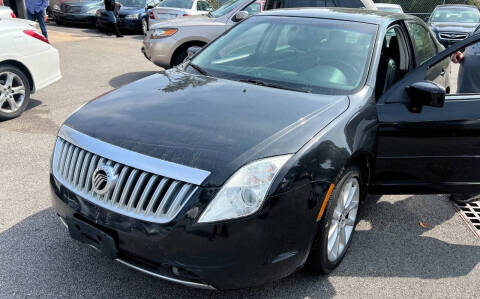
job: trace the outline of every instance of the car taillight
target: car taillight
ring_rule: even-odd
[[[190,16],[190,14],[183,14],[183,16]]]
[[[49,41],[43,36],[39,34],[34,30],[23,30],[24,33],[32,37],[42,41],[49,44]]]
[[[152,10],[151,12],[150,10],[149,15],[150,20],[151,19],[155,19],[155,16]]]
[[[16,18],[16,16],[14,12],[11,12],[10,16],[13,18]]]

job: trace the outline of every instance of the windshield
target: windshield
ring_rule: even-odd
[[[378,7],[377,5],[377,9],[383,11],[395,13],[403,13],[402,9],[398,7]]]
[[[116,2],[119,2],[122,6],[127,7],[142,7],[146,6],[146,1],[144,0],[116,0]]]
[[[263,16],[252,17],[241,23],[200,52],[191,62],[196,69],[200,69],[209,75],[232,80],[256,82],[299,91],[328,94],[344,94],[359,88],[362,83],[368,68],[376,32],[377,26],[369,24],[345,21],[294,17],[276,17]]]
[[[169,7],[178,8],[191,9],[193,5],[193,0],[163,0],[163,1],[159,3],[157,7]]]
[[[479,23],[479,10],[472,8],[452,7],[447,8],[439,8],[435,10],[431,19],[432,22],[441,22],[462,23]]]
[[[209,16],[215,18],[217,18],[225,15],[232,11],[241,5],[244,1],[245,0],[230,0],[223,5],[218,8],[218,9],[214,11],[209,13]]]

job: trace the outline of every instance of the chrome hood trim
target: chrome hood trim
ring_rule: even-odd
[[[199,169],[155,158],[129,150],[119,147],[84,134],[63,124],[58,134],[59,137],[83,149],[103,157],[131,167],[155,174],[196,185],[201,185],[206,178],[210,175],[209,171]]]

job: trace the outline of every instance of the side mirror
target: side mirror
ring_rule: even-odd
[[[411,101],[409,106],[409,110],[416,113],[420,113],[423,106],[442,107],[444,106],[446,91],[444,87],[436,83],[429,81],[424,81],[422,82],[417,82],[413,84],[406,89],[408,95]]]
[[[187,49],[187,57],[189,58],[196,54],[196,53],[202,49],[201,47],[197,46],[192,46]]]
[[[247,11],[240,11],[235,14],[234,19],[237,23],[238,22],[245,20],[249,15]]]

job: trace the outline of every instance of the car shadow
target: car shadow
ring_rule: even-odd
[[[41,105],[42,103],[41,101],[34,99],[30,99],[30,101],[28,105],[25,110],[26,111],[34,108]]]
[[[467,274],[480,262],[479,247],[449,243],[426,235],[431,230],[435,230],[437,225],[451,220],[455,213],[448,201],[436,196],[422,197],[411,197],[394,202],[373,199],[365,204],[366,211],[363,215],[351,247],[342,264],[328,276],[315,275],[303,270],[281,280],[257,287],[231,291],[217,292],[193,289],[160,280],[133,270],[106,258],[91,248],[71,239],[65,227],[61,224],[51,207],[29,217],[0,233],[0,278],[4,277],[0,286],[0,293],[7,295],[68,296],[75,294],[82,297],[131,297],[142,298],[162,296],[172,298],[194,297],[199,298],[212,298],[253,297],[257,298],[274,297],[303,298],[332,297],[337,293],[329,278],[348,277],[404,277],[432,279],[450,277],[459,277]],[[428,223],[428,229],[418,225],[419,220]],[[425,208],[427,204],[434,204],[433,209]]]
[[[133,72],[127,73],[114,77],[109,81],[109,85],[115,88],[118,88],[124,85],[143,78],[160,72],[163,70],[159,69],[159,71],[151,71]]]

